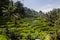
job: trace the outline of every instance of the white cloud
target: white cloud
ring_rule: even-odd
[[[50,11],[54,9],[55,8],[60,8],[60,5],[57,5],[55,6],[51,4],[46,4],[48,5],[45,5],[39,8],[37,11],[41,10],[41,11],[45,12],[45,13]]]
[[[52,5],[50,4],[48,4],[44,6],[40,9],[44,12],[47,12],[53,9]]]
[[[60,8],[60,5],[59,5],[55,8]]]
[[[53,8],[45,8],[47,9],[42,9],[42,11],[46,13],[47,12],[51,11]]]

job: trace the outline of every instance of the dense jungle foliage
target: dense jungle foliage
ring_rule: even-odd
[[[25,7],[24,6],[20,1],[18,1],[15,3],[11,0],[0,0],[0,40],[35,40],[39,39],[40,40],[60,40],[60,9],[58,8],[59,9],[54,9],[51,11],[46,13],[46,14],[42,12],[43,11],[38,12],[29,8]]]

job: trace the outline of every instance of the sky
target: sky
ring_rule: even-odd
[[[24,4],[24,6],[29,8],[32,9],[37,10],[35,11],[40,11],[40,10],[44,12],[47,12],[55,8],[60,8],[60,0],[18,0],[20,1]],[[15,3],[17,0],[13,0]]]

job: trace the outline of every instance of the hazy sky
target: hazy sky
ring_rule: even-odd
[[[18,0],[21,1],[24,5],[25,6],[27,7],[35,10],[38,11],[42,10],[43,12],[47,12],[53,9],[54,8],[60,8],[60,0]],[[15,3],[17,0],[14,0]]]

